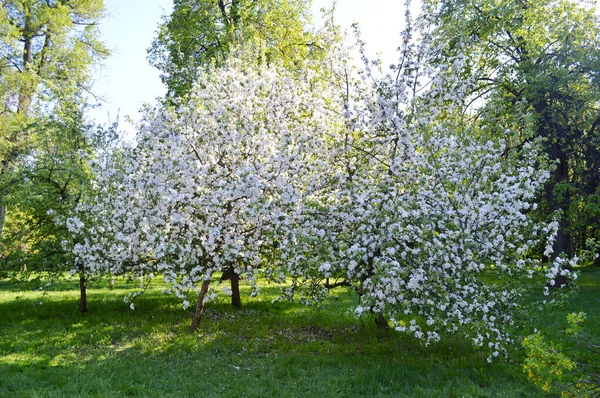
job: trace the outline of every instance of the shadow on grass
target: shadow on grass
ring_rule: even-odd
[[[276,290],[263,289],[264,298],[248,299],[242,309],[234,309],[222,299],[208,306],[198,332],[189,332],[191,310],[182,311],[178,300],[153,290],[136,300],[136,311],[131,311],[122,299],[122,292],[90,291],[90,313],[77,313],[77,292],[55,292],[43,297],[39,306],[36,297],[0,301],[0,396],[14,397],[115,396],[205,397],[322,396],[468,396],[487,397],[536,396],[539,392],[528,384],[518,364],[497,363],[487,364],[484,356],[460,338],[452,338],[443,343],[428,347],[419,346],[409,337],[387,330],[377,329],[370,318],[356,320],[350,314],[352,295],[337,294],[319,309],[286,302],[270,303]]]

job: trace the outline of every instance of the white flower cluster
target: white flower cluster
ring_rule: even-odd
[[[252,69],[233,64],[202,75],[188,104],[175,110],[148,110],[137,138],[137,147],[123,149],[109,162],[95,164],[97,195],[82,204],[67,224],[71,232],[78,236],[74,251],[79,261],[85,263],[89,273],[116,275],[130,274],[141,278],[160,273],[180,298],[185,299],[187,290],[196,288],[199,281],[210,279],[215,272],[232,265],[236,273],[251,281],[255,280],[256,270],[277,261],[276,250],[280,230],[290,223],[290,216],[295,213],[307,187],[319,185],[319,178],[327,172],[326,158],[328,133],[334,130],[337,117],[326,100],[331,97],[319,77],[310,73],[296,76],[277,68]]]

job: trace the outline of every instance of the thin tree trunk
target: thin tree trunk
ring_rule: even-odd
[[[88,311],[87,304],[87,293],[86,278],[85,269],[83,263],[78,264],[79,274],[80,297],[79,308],[80,313],[85,313]]]
[[[211,281],[206,279],[202,284],[200,294],[199,292],[198,299],[196,309],[193,316],[192,321],[191,330],[196,331],[199,327],[201,318],[204,308],[204,300],[208,291],[209,286]]]
[[[5,222],[6,210],[6,205],[2,204],[0,204],[0,241],[2,238],[3,234],[3,230]]]
[[[21,86],[19,92],[17,108],[17,114],[27,115],[35,89],[35,84],[31,76],[26,76],[24,81]],[[23,64],[23,69],[22,73],[34,73],[30,70],[33,60],[33,54],[32,50],[33,42],[33,37],[27,36],[29,37],[25,37],[23,51],[23,56],[22,60]],[[28,16],[25,21],[25,31],[28,32],[31,28]]]
[[[239,285],[240,276],[236,273],[234,268],[232,265],[230,268],[230,273],[231,277],[230,282],[232,294],[231,297],[231,303],[233,307],[240,307],[242,306],[241,302],[241,298],[240,294]]]

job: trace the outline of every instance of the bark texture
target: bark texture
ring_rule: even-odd
[[[203,312],[204,308],[204,301],[210,284],[210,280],[205,280],[202,284],[200,294],[199,292],[197,304],[192,320],[191,330],[194,331],[198,330],[200,324],[201,316]]]

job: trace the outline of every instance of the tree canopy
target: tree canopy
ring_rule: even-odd
[[[30,257],[35,265],[41,268],[57,254],[67,255],[60,242],[66,237],[66,229],[57,225],[55,217],[65,217],[71,207],[77,200],[83,188],[87,166],[84,159],[90,148],[89,134],[92,129],[86,121],[84,111],[85,95],[90,89],[92,81],[92,66],[109,53],[99,40],[97,23],[103,14],[103,0],[59,0],[55,1],[9,0],[3,2],[0,11],[0,30],[2,34],[0,57],[0,232],[3,259],[15,266],[14,260]],[[21,267],[28,262],[19,260]],[[5,221],[9,230],[4,232]]]
[[[197,303],[192,327],[197,328],[205,302],[217,294],[211,284],[217,271],[230,278],[232,305],[241,305],[238,277],[244,277],[258,293],[258,276],[281,285],[281,297],[317,302],[332,288],[343,286],[358,294],[355,314],[371,313],[380,326],[392,327],[429,345],[457,331],[488,352],[490,360],[508,351],[521,315],[547,302],[551,286],[571,286],[575,234],[594,234],[599,219],[600,29],[593,11],[566,0],[551,1],[425,0],[423,16],[408,21],[401,37],[398,62],[378,75],[371,71],[379,64],[363,55],[364,65],[357,68],[331,19],[321,32],[310,31],[309,0],[176,0],[172,14],[165,17],[149,53],[150,61],[161,70],[168,92],[165,99],[146,109],[134,142],[94,153],[94,139],[103,140],[103,131],[86,122],[84,93],[89,87],[91,66],[107,52],[97,38],[96,20],[102,16],[102,0],[3,1],[0,28],[5,35],[0,60],[0,162],[0,233],[4,225],[4,205],[12,210],[0,238],[2,257],[20,266],[32,261],[42,269],[57,252],[80,277],[81,308],[84,312],[86,276],[137,277],[143,284],[159,275],[187,309],[194,294]],[[544,295],[539,301],[530,297],[534,289]]]
[[[495,120],[498,126],[491,133],[502,136],[513,146],[519,146],[535,137],[543,137],[546,155],[557,164],[542,197],[541,215],[548,217],[560,211],[560,225],[553,256],[563,253],[571,255],[585,248],[587,238],[598,238],[596,226],[600,220],[598,203],[600,173],[600,25],[592,3],[568,1],[532,1],[504,0],[500,2],[481,0],[425,1],[425,11],[430,16],[437,32],[441,50],[440,59],[458,51],[465,52],[469,58],[469,68],[465,73],[478,80],[472,95],[473,100],[482,99],[484,104],[478,111],[478,116]],[[521,128],[529,120],[534,122],[533,136],[526,134]],[[517,134],[507,135],[503,132],[508,128],[516,128]]]
[[[199,76],[200,69],[215,65],[223,65],[232,51],[241,45],[257,47],[254,62],[259,63],[281,62],[284,67],[295,68],[308,56],[319,49],[318,38],[309,31],[311,0],[175,0],[172,13],[165,17],[158,29],[158,34],[148,52],[150,62],[162,72],[161,78],[167,87],[169,98],[181,98],[190,93],[193,84]]]

